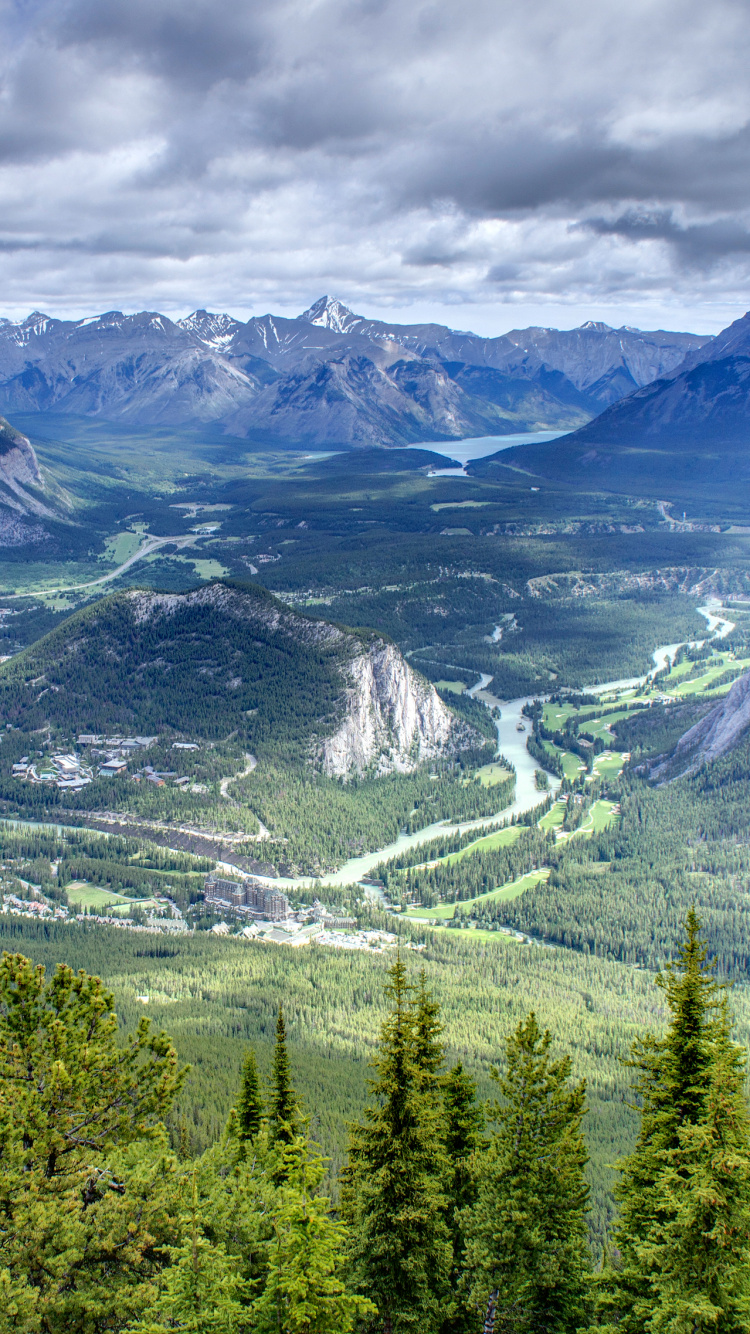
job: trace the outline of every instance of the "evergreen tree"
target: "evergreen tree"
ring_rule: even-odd
[[[273,1234],[267,1245],[267,1268],[264,1290],[253,1306],[253,1329],[260,1334],[349,1334],[358,1319],[375,1315],[377,1310],[370,1301],[347,1290],[343,1275],[346,1258],[347,1224],[332,1217],[329,1198],[317,1192],[325,1171],[325,1162],[316,1147],[301,1135],[280,1150],[283,1156],[283,1179],[273,1205]]]
[[[750,1326],[750,1123],[744,1089],[746,1071],[743,1051],[730,1040],[730,1024],[724,1004],[701,1120],[678,1129],[678,1146],[668,1154],[656,1185],[665,1213],[665,1224],[655,1237],[652,1262],[654,1303],[649,1329],[662,1334],[685,1330],[697,1334],[745,1334]]]
[[[636,1071],[635,1090],[640,1099],[640,1127],[634,1151],[621,1165],[621,1177],[616,1193],[620,1206],[620,1217],[614,1236],[617,1249],[616,1265],[609,1266],[598,1281],[598,1315],[613,1321],[623,1334],[640,1334],[653,1313],[655,1287],[659,1281],[660,1244],[665,1230],[673,1222],[661,1175],[674,1163],[683,1137],[704,1124],[707,1098],[717,1041],[726,1046],[717,1012],[720,1007],[719,988],[706,961],[706,948],[700,938],[700,924],[692,907],[686,919],[686,939],[675,962],[656,981],[664,992],[671,1019],[663,1039],[650,1034],[634,1043],[628,1065]]]
[[[193,1172],[191,1186],[191,1208],[184,1222],[184,1239],[180,1245],[167,1248],[171,1263],[163,1270],[158,1283],[158,1293],[149,1304],[141,1319],[129,1326],[129,1334],[170,1334],[176,1330],[189,1334],[234,1334],[251,1329],[247,1304],[247,1287],[233,1258],[228,1255],[222,1243],[207,1239],[201,1226],[195,1177]]]
[[[246,1054],[242,1069],[241,1089],[237,1107],[237,1133],[241,1141],[254,1141],[260,1129],[264,1110],[254,1050],[250,1048]]]
[[[445,1047],[440,1041],[444,1028],[440,1018],[440,1007],[432,995],[427,989],[425,972],[422,968],[414,1006],[414,1034],[413,1043],[414,1061],[420,1076],[423,1088],[431,1092],[436,1089],[438,1074],[444,1062],[445,1056]]]
[[[286,1031],[282,1008],[279,1004],[277,1021],[276,1038],[272,1065],[271,1116],[271,1139],[274,1144],[288,1145],[292,1143],[297,1133],[298,1111],[296,1095],[291,1083],[290,1067],[286,1039]]]
[[[377,1304],[383,1329],[396,1334],[432,1334],[439,1326],[447,1297],[451,1250],[445,1217],[446,1201],[442,1189],[445,1166],[441,1140],[441,1110],[433,1089],[424,1089],[423,1071],[417,1063],[416,1018],[404,966],[399,956],[390,970],[386,993],[391,1007],[382,1027],[377,1057],[373,1063],[377,1076],[371,1083],[373,1100],[365,1115],[365,1124],[353,1129],[343,1202],[352,1225],[351,1259],[358,1288]]]
[[[620,1186],[621,1215],[615,1238],[619,1251],[616,1264],[610,1264],[601,1277],[598,1310],[603,1328],[623,1332],[648,1330],[662,1334],[739,1334],[750,1325],[750,1121],[744,1094],[745,1065],[743,1051],[732,1042],[726,997],[710,974],[697,917],[691,909],[686,922],[687,937],[677,964],[658,980],[665,991],[672,1018],[664,1039],[649,1037],[635,1046],[631,1063],[639,1073],[636,1086],[642,1097],[641,1125],[635,1151],[623,1164]]]
[[[497,1125],[482,1163],[476,1204],[464,1214],[466,1233],[466,1280],[468,1299],[481,1316],[494,1293],[500,1329],[531,1334],[573,1334],[584,1318],[588,1261],[586,1216],[589,1196],[583,1173],[587,1159],[581,1129],[585,1105],[585,1085],[570,1082],[571,1058],[550,1059],[551,1033],[542,1033],[532,1012],[508,1039],[506,1073],[493,1072],[504,1100],[496,1109]]]
[[[76,1334],[93,1329],[119,1327],[140,1310],[149,1285],[159,1266],[159,1248],[173,1242],[176,1161],[157,1125],[169,1110],[184,1077],[167,1037],[151,1034],[148,1020],[142,1019],[135,1034],[120,1035],[112,996],[97,978],[60,965],[50,980],[21,955],[4,954],[0,971],[0,1274],[19,1311],[18,1328],[36,1318],[46,1334]]]
[[[476,1098],[476,1084],[458,1062],[442,1080],[444,1111],[444,1143],[447,1168],[445,1191],[447,1204],[446,1217],[451,1240],[452,1256],[450,1284],[454,1297],[453,1308],[444,1325],[445,1334],[474,1334],[476,1326],[476,1312],[466,1304],[465,1294],[458,1292],[463,1268],[464,1236],[464,1212],[475,1203],[477,1191],[476,1165],[474,1161],[484,1126],[484,1113]]]

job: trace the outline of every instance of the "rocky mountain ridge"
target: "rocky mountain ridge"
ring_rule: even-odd
[[[6,412],[59,412],[165,425],[215,423],[233,435],[313,444],[388,445],[530,430],[573,430],[626,393],[671,370],[706,340],[690,334],[611,329],[591,322],[571,332],[531,328],[488,339],[435,324],[402,325],[359,317],[334,298],[323,297],[296,319],[269,314],[243,321],[201,310],[175,322],[155,311],[128,315],[115,311],[75,321],[57,320],[36,311],[20,322],[0,319],[0,409]]]
[[[606,408],[600,415],[565,438],[564,448],[554,442],[494,456],[503,466],[520,467],[538,475],[628,489],[632,482],[662,484],[675,481],[747,484],[750,480],[750,457],[747,450],[750,432],[750,316],[747,314],[698,349],[692,349],[679,365]]]

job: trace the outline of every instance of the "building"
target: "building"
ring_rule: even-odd
[[[231,880],[212,873],[205,878],[205,903],[224,907],[229,906],[238,911],[276,921],[286,920],[290,912],[288,899],[284,894],[251,877],[244,877],[239,880]]]
[[[110,759],[101,765],[98,772],[102,776],[114,776],[124,773],[127,767],[125,759]]]
[[[312,915],[315,921],[320,923],[323,928],[330,930],[346,931],[357,928],[357,919],[343,914],[344,913],[329,912],[317,898],[314,902]]]

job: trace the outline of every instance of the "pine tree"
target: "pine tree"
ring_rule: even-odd
[[[260,1334],[349,1334],[358,1320],[376,1314],[376,1309],[370,1301],[349,1291],[344,1280],[347,1232],[347,1224],[332,1217],[330,1199],[317,1192],[325,1172],[325,1162],[316,1147],[301,1135],[280,1150],[283,1156],[283,1180],[273,1204],[273,1235],[267,1245],[267,1266],[264,1290],[253,1306],[253,1329]]]
[[[298,1110],[296,1095],[291,1083],[290,1067],[286,1039],[286,1031],[282,1008],[279,1004],[276,1033],[276,1040],[272,1064],[271,1117],[271,1135],[272,1143],[285,1145],[292,1144],[297,1132]]]
[[[423,1073],[416,1060],[415,1011],[400,954],[390,971],[386,993],[391,1007],[382,1028],[378,1053],[373,1063],[377,1076],[371,1083],[372,1103],[365,1113],[365,1124],[353,1129],[343,1202],[352,1226],[352,1263],[358,1288],[377,1304],[383,1329],[398,1334],[435,1334],[447,1296],[451,1251],[445,1216],[446,1201],[442,1191],[445,1163],[441,1141],[441,1112],[434,1090],[424,1088]]]
[[[242,1069],[241,1089],[237,1107],[237,1133],[241,1141],[254,1141],[260,1129],[264,1111],[259,1078],[254,1051],[251,1047],[246,1054]]]
[[[742,1051],[732,1042],[726,995],[711,976],[697,918],[692,909],[686,921],[687,938],[678,960],[658,982],[665,991],[672,1018],[664,1039],[648,1037],[635,1046],[631,1063],[639,1074],[636,1086],[642,1098],[640,1131],[634,1152],[623,1164],[618,1194],[622,1212],[615,1237],[620,1254],[599,1279],[598,1313],[602,1327],[627,1334],[648,1330],[660,1334],[737,1334],[750,1326],[750,1122],[744,1094],[745,1065]]]
[[[660,1245],[665,1229],[673,1225],[670,1201],[665,1192],[664,1172],[669,1170],[682,1141],[705,1123],[712,1066],[717,1053],[717,1043],[726,1046],[722,1033],[720,990],[706,961],[706,948],[700,939],[700,924],[692,907],[686,920],[686,939],[675,962],[656,981],[663,991],[672,1017],[664,1038],[648,1035],[634,1044],[628,1065],[636,1071],[635,1089],[640,1098],[640,1128],[634,1152],[620,1165],[621,1177],[616,1193],[620,1206],[620,1219],[613,1235],[618,1252],[616,1266],[610,1266],[599,1279],[598,1314],[611,1322],[624,1334],[640,1334],[654,1311],[654,1294],[659,1281]]]
[[[21,955],[4,954],[0,968],[0,1145],[0,1272],[11,1300],[19,1306],[18,1329],[37,1318],[45,1334],[70,1334],[122,1324],[141,1307],[163,1246],[172,1243],[176,1163],[158,1123],[167,1114],[184,1078],[167,1037],[150,1033],[148,1020],[142,1019],[135,1034],[120,1035],[112,996],[97,978],[60,965],[50,979]]]
[[[507,1069],[503,1077],[493,1070],[504,1101],[496,1108],[497,1126],[481,1166],[477,1203],[464,1214],[466,1233],[466,1279],[469,1300],[481,1317],[494,1292],[499,1328],[533,1334],[571,1334],[583,1323],[588,1266],[587,1225],[588,1189],[583,1175],[587,1159],[580,1127],[585,1109],[585,1085],[570,1082],[571,1058],[551,1059],[549,1031],[542,1033],[532,1012],[507,1040]]]
[[[750,1119],[744,1092],[745,1070],[744,1052],[730,1039],[730,1023],[724,1002],[702,1117],[698,1123],[679,1127],[677,1148],[669,1153],[656,1185],[665,1213],[664,1226],[654,1237],[652,1257],[654,1308],[649,1327],[656,1334],[666,1334],[685,1329],[694,1334],[745,1334],[750,1326]]]
[[[445,1187],[446,1203],[446,1218],[451,1241],[452,1257],[450,1284],[454,1296],[453,1309],[443,1325],[445,1334],[474,1334],[476,1326],[476,1312],[466,1304],[465,1294],[459,1292],[464,1256],[464,1212],[475,1203],[477,1192],[476,1165],[474,1161],[484,1126],[484,1113],[476,1098],[476,1084],[458,1062],[442,1080],[444,1111],[444,1142],[447,1170]]]
[[[414,1008],[414,1061],[420,1075],[423,1088],[430,1092],[435,1092],[439,1072],[445,1060],[445,1049],[440,1040],[444,1027],[440,1018],[440,1007],[432,995],[427,989],[425,972],[422,968]]]
[[[193,1172],[191,1183],[191,1203],[189,1212],[184,1221],[184,1239],[180,1245],[169,1247],[170,1264],[163,1270],[158,1283],[158,1292],[140,1319],[128,1327],[128,1334],[169,1334],[177,1329],[187,1334],[232,1334],[249,1328],[247,1303],[248,1291],[235,1260],[228,1255],[222,1243],[207,1239],[201,1226],[195,1176]]]

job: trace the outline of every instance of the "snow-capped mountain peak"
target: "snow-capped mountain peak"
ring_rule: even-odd
[[[199,309],[183,319],[176,321],[178,327],[198,338],[205,345],[219,351],[225,349],[232,340],[240,326],[238,321],[226,313],[214,313]]]
[[[352,331],[355,326],[362,323],[362,317],[356,315],[338,300],[327,295],[322,297],[298,317],[310,324],[319,327],[323,327],[339,333],[347,333]]]

